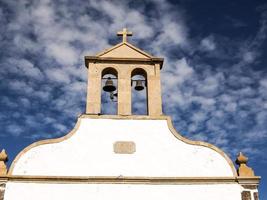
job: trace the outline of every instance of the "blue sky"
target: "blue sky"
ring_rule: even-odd
[[[121,39],[116,37],[116,32],[127,26],[134,34],[129,42],[154,55],[165,59],[162,75],[163,110],[166,115],[172,116],[175,127],[182,135],[195,140],[203,140],[219,146],[234,160],[239,150],[249,156],[249,165],[253,167],[257,175],[262,176],[260,195],[262,199],[267,198],[267,156],[267,41],[267,5],[264,0],[207,0],[203,1],[191,0],[170,1],[166,0],[143,1],[139,0],[112,1],[96,0],[89,1],[77,0],[44,0],[38,1],[22,0],[18,1],[8,0],[0,0],[0,93],[0,148],[6,148],[11,161],[19,151],[34,141],[62,136],[72,129],[79,115],[85,111],[87,75],[84,60],[84,55],[93,55],[121,41]]]

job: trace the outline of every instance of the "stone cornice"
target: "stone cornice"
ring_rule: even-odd
[[[164,184],[162,185],[169,184],[173,185],[190,184],[228,184],[233,183],[258,185],[261,178],[257,176],[251,177],[219,177],[126,177],[120,176],[116,177],[112,176],[88,177],[82,176],[34,176],[26,175],[28,176],[18,175],[7,175],[5,176],[0,176],[0,182],[33,182],[64,183],[88,183],[95,184],[93,183],[102,184],[107,184],[111,183],[120,184]]]
[[[162,58],[121,58],[107,57],[89,56],[85,56],[85,65],[88,69],[89,63],[96,63],[94,62],[103,63],[125,63],[130,64],[128,63],[143,64],[160,64],[160,70],[162,67],[164,59]]]

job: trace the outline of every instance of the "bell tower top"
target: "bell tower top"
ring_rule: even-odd
[[[118,32],[117,31],[117,36],[122,36],[124,44],[126,41],[127,43],[127,36],[131,36],[134,34],[132,32],[128,32],[127,29],[128,28],[123,28],[123,30]]]
[[[162,115],[161,85],[160,80],[160,73],[163,63],[163,58],[154,57],[131,44],[127,42],[127,36],[131,36],[134,34],[125,28],[123,30],[118,32],[117,35],[122,37],[122,42],[104,51],[99,53],[95,56],[85,56],[85,64],[88,69],[88,77],[87,98],[86,113],[98,115],[103,114],[101,102],[102,91],[108,92],[104,94],[110,94],[110,100],[117,103],[117,115],[126,116],[133,115],[133,110],[132,105],[134,100],[132,93],[134,91],[146,90],[147,116],[153,116],[153,117]],[[132,90],[133,87],[136,90]]]

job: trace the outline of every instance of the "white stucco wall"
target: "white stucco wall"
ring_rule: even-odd
[[[150,185],[128,184],[58,184],[24,183],[11,183],[9,182],[6,187],[5,197],[4,200],[18,200],[18,193],[19,195],[19,199],[24,200],[74,200],[72,199],[81,200],[110,200],[114,199],[119,200],[139,200],[143,199],[156,200],[175,200],[179,199],[194,200],[241,200],[241,190],[239,184],[229,184],[207,185]]]
[[[223,156],[217,152],[209,148],[201,146],[187,144],[174,136],[170,131],[165,120],[155,120],[97,119],[81,118],[81,123],[77,131],[70,138],[59,143],[41,145],[33,148],[23,154],[14,166],[13,175],[77,176],[123,176],[168,177],[203,177],[211,176],[215,177],[226,176],[234,176],[231,167]],[[113,143],[117,141],[133,141],[136,145],[136,152],[133,154],[115,154],[113,150]]]

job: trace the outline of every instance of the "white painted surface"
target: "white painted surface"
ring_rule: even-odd
[[[140,200],[144,199],[153,200],[226,200],[241,200],[241,188],[238,184],[198,185],[150,185],[128,184],[64,184],[18,183],[9,182],[6,187],[5,197],[4,200],[60,200],[115,200]]]
[[[41,145],[33,148],[21,156],[14,168],[13,175],[33,175],[76,176],[124,176],[169,177],[192,177],[211,176],[215,177],[224,176],[234,176],[230,166],[224,157],[217,152],[207,147],[186,144],[175,137],[170,131],[165,120],[129,120],[107,119],[94,119],[82,118],[80,127],[72,137],[59,143]],[[113,143],[117,141],[133,141],[136,145],[136,152],[133,154],[115,154],[113,150]]]

